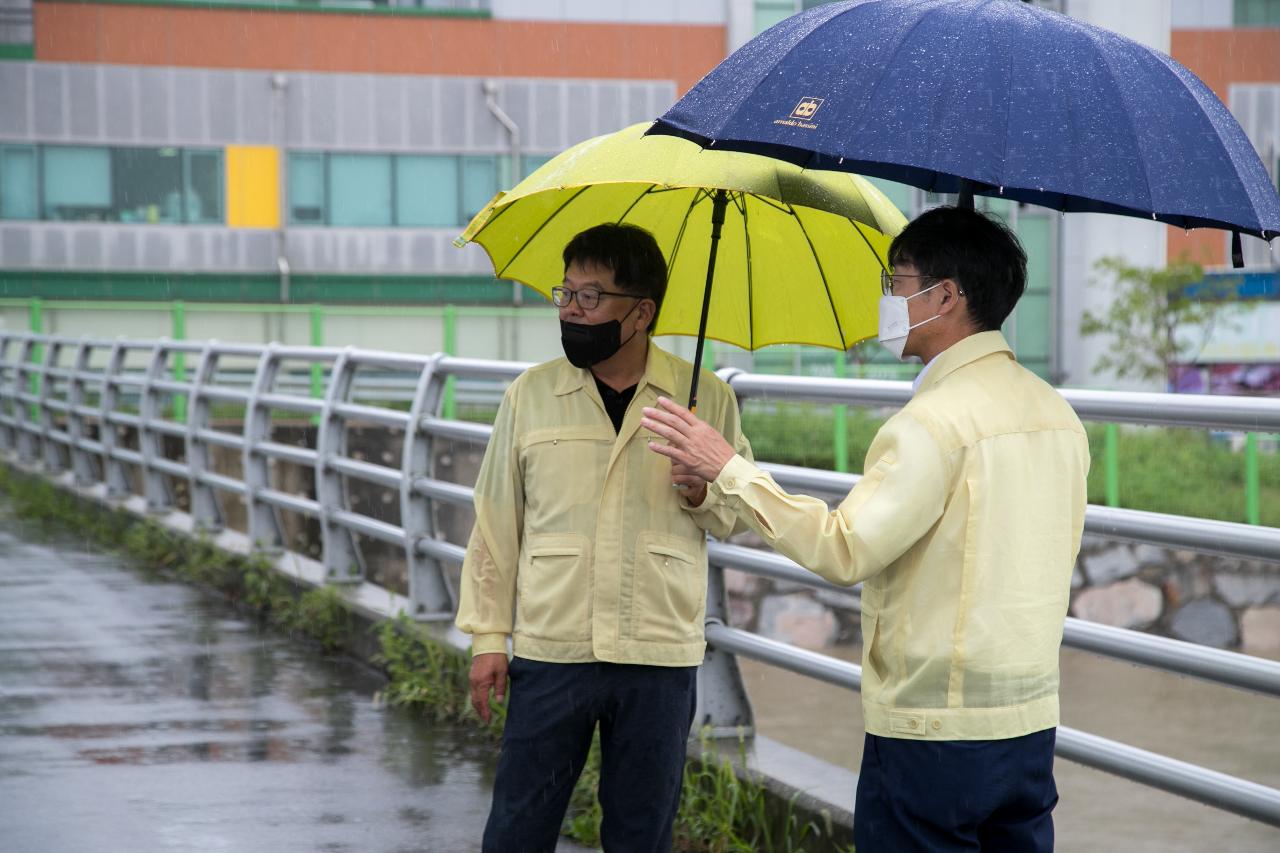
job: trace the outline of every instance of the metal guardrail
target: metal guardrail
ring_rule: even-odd
[[[444,566],[461,562],[465,548],[442,538],[435,515],[441,505],[471,505],[472,489],[434,477],[435,441],[488,442],[490,427],[440,418],[445,384],[513,380],[528,364],[347,349],[181,342],[78,339],[0,332],[0,449],[27,465],[40,464],[50,475],[70,471],[78,485],[104,484],[108,496],[127,498],[133,491],[133,469],[150,512],[174,512],[172,480],[187,482],[193,528],[212,532],[222,528],[221,495],[244,500],[249,539],[266,552],[284,550],[280,512],[291,512],[320,521],[323,563],[329,583],[357,583],[366,577],[361,537],[399,545],[408,565],[409,604],[416,618],[434,621],[451,619],[457,603]],[[698,721],[722,732],[751,728],[753,715],[734,656],[746,656],[849,689],[860,689],[860,667],[727,626],[724,568],[845,592],[776,553],[712,542],[707,605],[708,656],[700,672]],[[1280,827],[1280,791],[1075,730],[1059,727],[1057,752],[1063,757]],[[1121,659],[1280,697],[1280,663],[1068,618],[1064,644]],[[1097,392],[1063,392],[1083,417],[1229,429],[1280,430],[1280,401]],[[1085,527],[1095,533],[1215,553],[1280,561],[1280,530],[1090,506]],[[902,405],[909,397],[909,382],[775,377],[723,371],[722,376],[741,397],[883,406]],[[347,451],[348,426],[355,422],[382,424],[405,433],[398,468],[352,458]],[[785,487],[837,498],[849,492],[857,476],[771,464],[765,468]],[[368,483],[399,493],[400,526],[352,509],[349,481]],[[314,413],[317,437],[314,448],[287,446],[271,440],[272,414],[279,411]],[[314,495],[287,494],[275,487],[271,464],[278,459],[314,470]],[[241,479],[211,471],[211,448],[235,450],[241,458]],[[218,429],[212,407],[229,402],[244,407],[240,434]],[[188,379],[174,364],[176,355],[198,354],[199,363]],[[164,437],[183,439],[183,460],[170,459],[163,452]],[[312,398],[312,364],[326,376],[323,399]],[[136,429],[138,450],[121,446],[121,428]],[[242,364],[221,372],[218,365],[249,358],[256,364],[251,377]],[[170,408],[185,415],[180,422],[163,417]],[[394,371],[394,376],[369,377],[367,370]]]

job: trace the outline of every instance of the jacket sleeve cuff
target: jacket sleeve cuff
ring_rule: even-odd
[[[503,633],[473,634],[472,643],[472,655],[495,653],[501,653],[506,654],[508,650],[508,635]]]
[[[722,498],[740,494],[750,481],[754,479],[761,473],[759,468],[739,455],[735,455],[722,469],[716,479],[709,486],[709,494],[713,493]]]

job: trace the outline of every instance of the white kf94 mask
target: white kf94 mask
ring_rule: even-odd
[[[942,284],[938,282],[933,285],[907,297],[891,295],[883,295],[879,300],[878,341],[890,351],[899,361],[903,360],[903,352],[909,331],[935,319],[940,315],[935,315],[914,325],[910,325],[908,306],[908,300],[927,292]]]

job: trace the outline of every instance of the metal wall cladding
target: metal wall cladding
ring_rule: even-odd
[[[463,77],[254,71],[12,61],[0,63],[0,143],[218,148],[228,145],[275,145],[291,150],[505,155],[509,150],[508,133],[486,107],[482,77]],[[218,227],[0,221],[0,269],[57,269],[225,271],[275,271],[274,234]],[[515,78],[497,80],[497,103],[520,127],[522,152],[546,157],[589,137],[655,116],[675,99],[673,81],[587,80]],[[359,272],[372,274],[491,273],[482,254],[456,250],[448,244],[461,228],[414,229],[291,228],[288,244],[291,264],[295,272]]]

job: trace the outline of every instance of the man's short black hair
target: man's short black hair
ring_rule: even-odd
[[[638,226],[627,224],[604,223],[580,232],[564,247],[563,258],[565,268],[575,261],[581,264],[596,264],[611,271],[620,290],[650,299],[655,303],[655,322],[661,308],[667,285],[667,263],[656,241],[649,232]]]
[[[1018,238],[1004,223],[979,211],[954,207],[938,207],[925,212],[914,220],[892,241],[889,251],[889,264],[911,263],[921,275],[936,279],[952,278],[965,294],[970,318],[982,331],[999,330],[1025,290],[1027,258]]]

